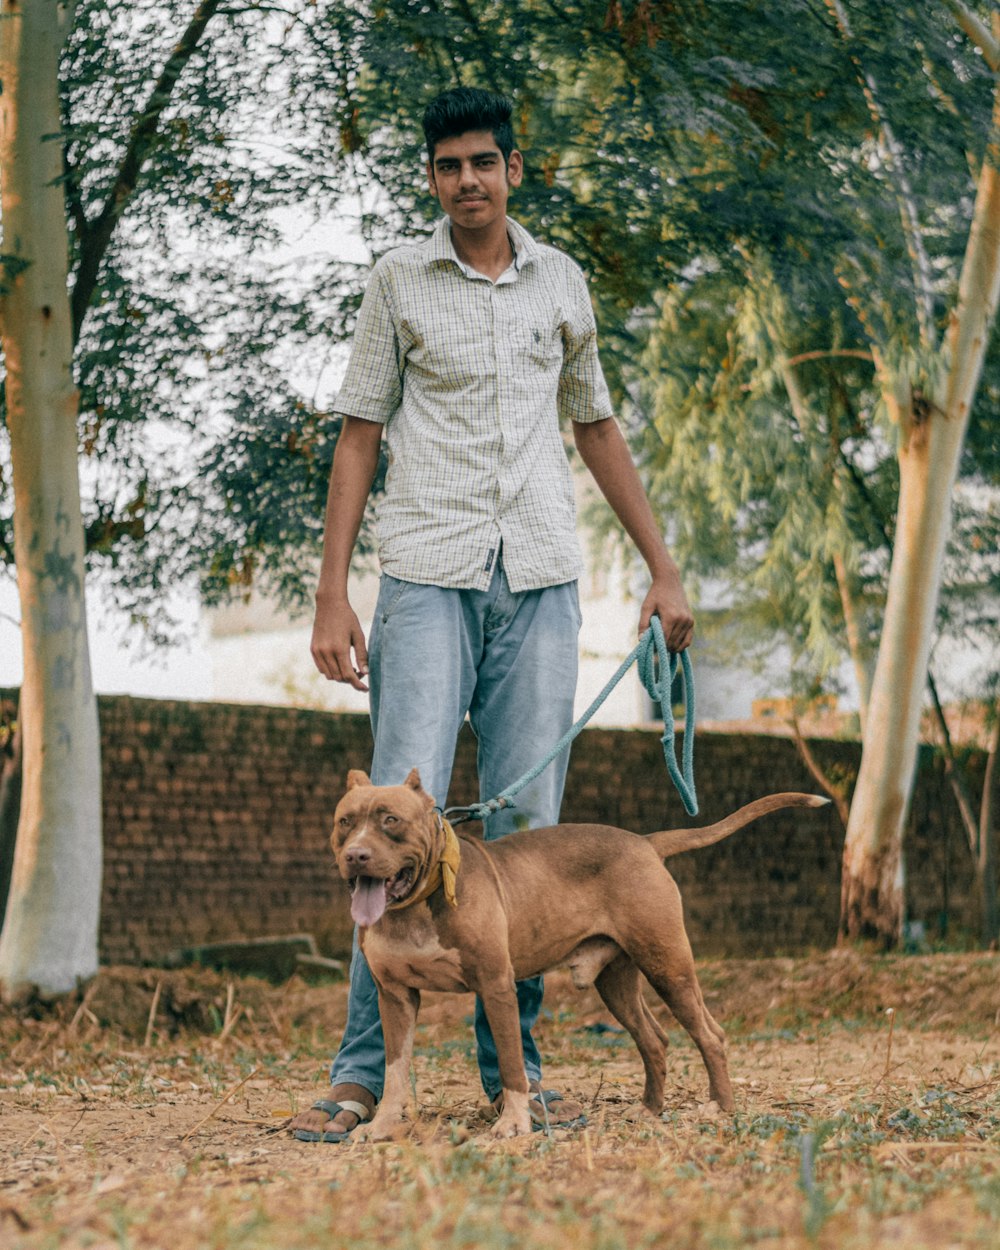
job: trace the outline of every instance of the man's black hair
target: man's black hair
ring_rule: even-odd
[[[426,109],[422,120],[429,160],[433,163],[436,144],[441,140],[458,136],[471,131],[491,131],[506,165],[514,148],[512,121],[513,103],[508,97],[479,88],[459,87],[444,92],[433,99]]]

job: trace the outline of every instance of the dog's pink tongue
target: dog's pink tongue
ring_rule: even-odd
[[[352,897],[351,916],[358,925],[369,926],[377,922],[384,913],[387,901],[385,880],[366,877],[359,877]]]

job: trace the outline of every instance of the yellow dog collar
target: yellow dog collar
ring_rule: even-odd
[[[407,907],[428,898],[438,887],[443,887],[446,903],[452,907],[457,907],[456,884],[461,858],[460,842],[451,825],[438,813],[439,826],[444,837],[444,846],[425,883],[421,890],[396,904],[397,908]]]

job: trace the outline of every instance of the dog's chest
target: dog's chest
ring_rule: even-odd
[[[467,989],[463,974],[458,950],[442,946],[437,930],[429,921],[400,924],[395,916],[389,916],[366,932],[364,940],[364,954],[377,979],[426,990],[459,991]]]

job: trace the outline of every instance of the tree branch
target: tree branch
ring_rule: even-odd
[[[793,713],[790,718],[789,723],[792,730],[797,749],[806,767],[815,780],[834,802],[840,819],[846,829],[850,812],[847,783],[836,783],[829,778],[813,754],[802,732],[797,715]]]
[[[922,345],[932,349],[936,347],[932,274],[925,246],[915,199],[906,169],[903,152],[883,107],[877,82],[865,68],[857,52],[850,49],[854,42],[853,33],[842,0],[825,0],[844,41],[849,45],[849,52],[870,112],[879,129],[882,149],[889,168],[894,174],[902,228],[913,267],[913,277],[916,300],[916,314]]]
[[[946,347],[949,367],[944,405],[947,420],[967,421],[982,369],[1000,295],[1000,86],[999,82],[994,91],[994,104],[991,133],[983,157],[977,189],[973,220],[967,243],[960,279],[957,302],[951,318]]]
[[[976,14],[961,0],[944,0],[946,7],[951,10],[959,26],[971,41],[981,50],[989,68],[995,72],[1000,72],[1000,43]]]
[[[160,122],[180,75],[203,37],[206,28],[224,0],[200,0],[194,14],[155,83],[146,104],[135,121],[116,179],[100,213],[87,227],[80,241],[80,259],[72,292],[73,336],[76,343],[95,288],[99,269],[118,223],[135,190],[142,167],[153,149]]]
[[[827,349],[825,350],[815,350],[799,354],[784,361],[784,365],[788,367],[814,360],[833,357],[847,357],[860,359],[874,364],[874,357],[871,351],[866,351],[862,349]]]
[[[936,684],[932,674],[928,670],[927,685],[931,696],[935,718],[941,736],[946,775],[953,792],[966,833],[973,862],[977,864],[979,857],[979,836],[976,818],[974,814],[970,797],[956,755]]]

